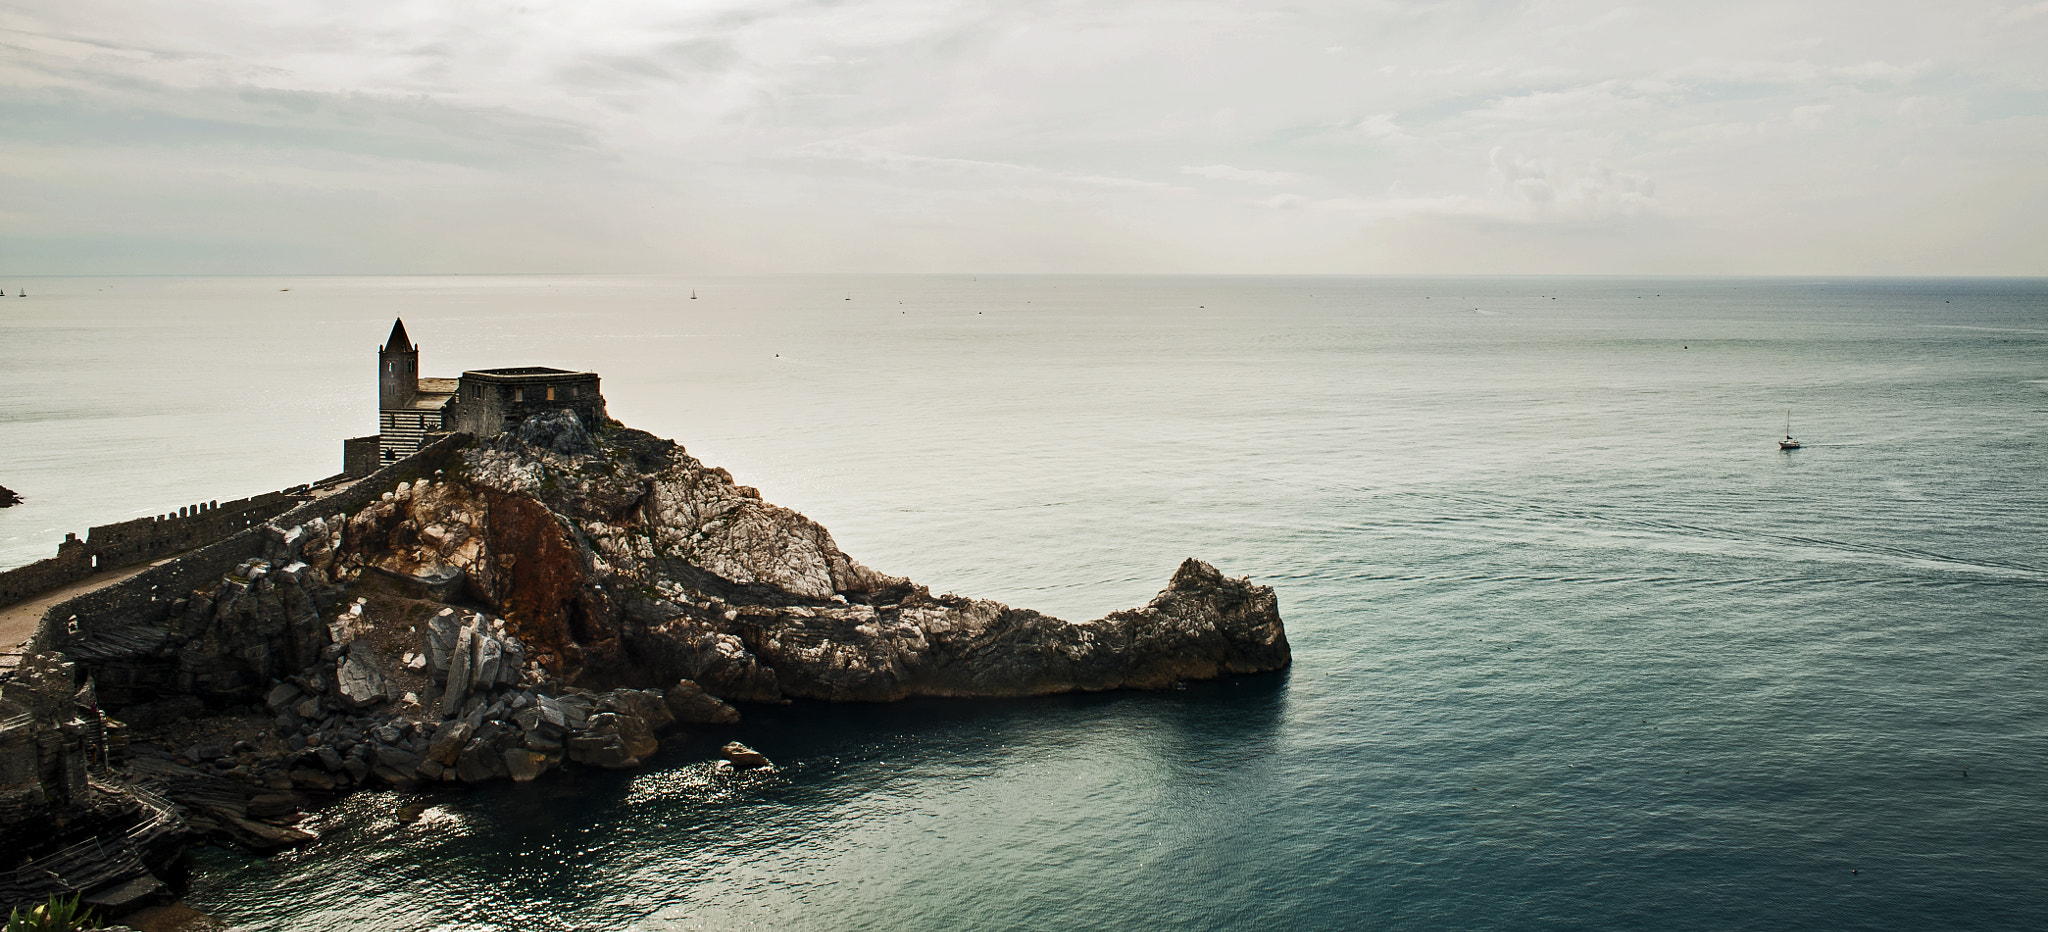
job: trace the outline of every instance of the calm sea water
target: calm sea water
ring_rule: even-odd
[[[0,513],[0,565],[47,556],[66,529],[304,482],[339,470],[340,438],[374,430],[374,347],[403,314],[431,376],[492,364],[596,368],[616,417],[666,436],[827,525],[856,559],[934,586],[1081,618],[1145,602],[1188,554],[1277,587],[1297,658],[1292,671],[1152,694],[752,710],[744,727],[670,747],[652,768],[442,793],[357,795],[321,815],[322,842],[269,860],[202,852],[190,900],[246,929],[679,929],[2046,928],[2048,914],[2048,281],[909,277],[738,279],[539,277],[19,280],[0,307],[0,479],[31,502]],[[777,759],[774,775],[716,777],[700,762],[733,736]],[[399,826],[394,810],[417,799],[434,806],[420,824]],[[1804,450],[1777,451],[1788,410]]]

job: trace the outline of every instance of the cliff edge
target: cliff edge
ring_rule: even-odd
[[[1011,697],[1078,691],[1167,688],[1179,681],[1283,669],[1291,659],[1273,591],[1188,558],[1150,604],[1081,623],[929,589],[852,561],[817,522],[774,504],[668,441],[609,422],[592,429],[568,411],[532,416],[513,431],[480,441],[448,435],[347,489],[49,610],[18,669],[0,671],[0,835],[33,840],[0,855],[0,910],[72,891],[115,914],[162,896],[188,838],[266,851],[311,840],[300,813],[354,787],[534,779],[557,766],[636,767],[657,750],[663,730],[732,727],[746,704],[801,699],[879,702],[913,697]],[[763,754],[732,741],[722,751],[721,774],[772,766]]]
[[[707,467],[671,442],[615,425],[593,433],[565,413],[530,419],[515,431],[470,447],[442,477],[411,485],[349,517],[335,547],[312,561],[312,569],[344,583],[370,571],[393,579],[434,580],[497,613],[547,677],[586,688],[665,686],[689,678],[714,695],[745,702],[797,697],[839,701],[888,701],[914,696],[1019,696],[1081,690],[1167,687],[1177,681],[1279,669],[1291,660],[1274,593],[1190,558],[1149,606],[1075,623],[985,600],[933,594],[923,586],[867,568],[841,552],[826,529],[796,512],[768,503],[721,468]]]

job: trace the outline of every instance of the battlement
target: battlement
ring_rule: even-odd
[[[7,605],[86,579],[103,570],[119,568],[192,550],[257,525],[310,499],[304,486],[225,502],[213,501],[184,506],[173,512],[91,527],[84,540],[68,532],[56,556],[0,573],[0,605]]]

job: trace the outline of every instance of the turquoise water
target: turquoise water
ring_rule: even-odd
[[[322,842],[264,862],[217,850],[200,857],[190,900],[247,928],[494,929],[2020,928],[2048,926],[2048,683],[2048,281],[919,277],[720,279],[534,277],[26,280],[32,298],[0,305],[0,452],[0,479],[32,502],[0,514],[0,563],[26,563],[84,524],[295,483],[338,470],[339,437],[372,430],[374,345],[402,313],[432,375],[488,364],[597,368],[616,417],[666,436],[827,525],[858,560],[933,585],[1080,618],[1144,602],[1188,554],[1276,587],[1297,656],[1292,671],[1155,694],[751,710],[745,726],[670,748],[652,769],[427,795],[361,794],[322,814]],[[734,736],[777,759],[778,774],[718,778],[700,760]],[[417,798],[435,806],[420,824],[399,827],[394,810]],[[1788,408],[1804,450],[1777,451]]]

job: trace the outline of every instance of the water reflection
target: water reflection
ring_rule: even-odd
[[[857,707],[808,702],[752,709],[744,727],[675,739],[642,771],[563,770],[534,783],[353,795],[320,815],[321,842],[264,862],[212,850],[201,855],[202,882],[191,898],[250,930],[338,923],[365,929],[634,927],[652,929],[842,927],[847,916],[887,917],[894,928],[939,928],[948,924],[929,904],[1025,916],[1048,905],[1011,888],[1092,863],[1106,873],[1197,869],[1208,837],[1238,828],[1233,802],[1274,756],[1286,707],[1285,674],[1230,678],[1160,693],[1105,693],[1013,700],[924,700]],[[709,762],[719,744],[736,737],[772,755],[779,768],[766,773],[718,772]],[[401,823],[400,808],[423,805],[418,822]],[[936,882],[948,886],[946,895],[918,900]]]

